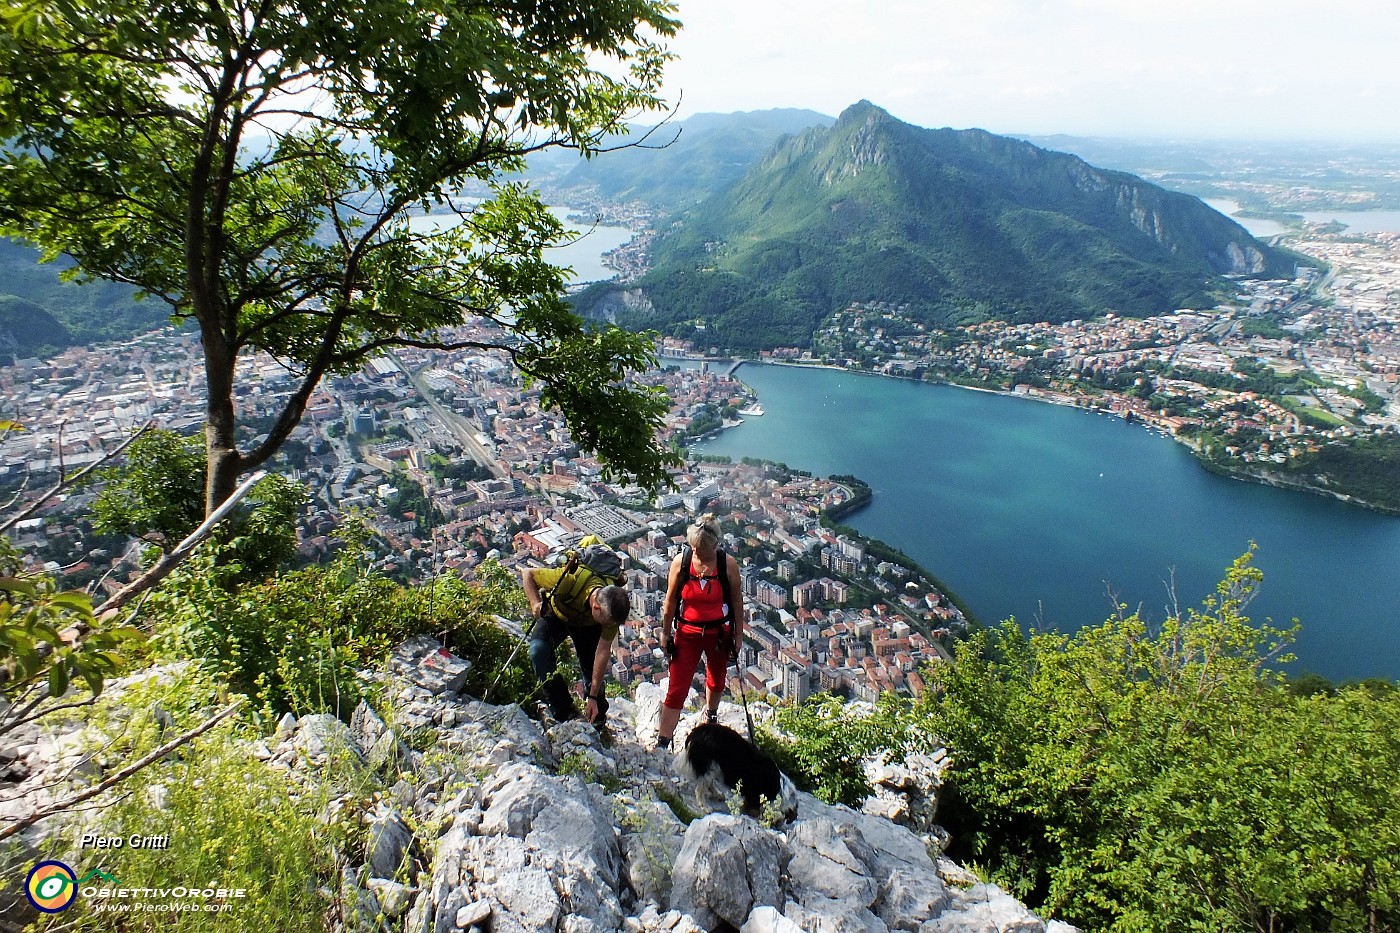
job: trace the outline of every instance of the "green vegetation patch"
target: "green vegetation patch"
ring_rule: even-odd
[[[92,814],[64,833],[76,869],[99,868],[110,876],[109,886],[131,889],[225,891],[225,896],[186,898],[149,896],[128,902],[79,897],[75,910],[49,916],[31,930],[90,930],[156,931],[178,926],[181,931],[324,931],[328,918],[340,908],[330,892],[339,891],[334,854],[361,845],[353,808],[330,820],[332,781],[302,786],[255,757],[246,741],[254,737],[235,725],[223,724],[123,783],[121,797],[114,805]],[[201,720],[199,683],[141,689],[121,699],[132,706],[129,720],[102,723],[117,741],[102,751],[134,760]],[[111,912],[117,904],[187,903],[195,908],[177,913],[134,909],[119,914]],[[81,834],[123,839],[122,847],[101,851],[81,846]],[[170,714],[172,726],[162,731],[153,704]],[[146,845],[125,844],[134,837]]]
[[[995,880],[1050,915],[1093,930],[1390,930],[1400,918],[1400,768],[1400,690],[1351,688],[1329,693],[1292,691],[1277,669],[1296,630],[1251,623],[1242,612],[1263,578],[1245,554],[1203,604],[1150,627],[1134,613],[1070,635],[1051,632],[1024,633],[1013,623],[975,634],[958,648],[956,663],[936,668],[928,715],[954,751],[940,821],[953,833],[952,857],[985,865]]]
[[[1370,505],[1387,511],[1400,512],[1400,436],[1392,432],[1359,436],[1328,443],[1319,450],[1296,458],[1282,466],[1287,474],[1307,478],[1318,478],[1328,490],[1355,497]]]

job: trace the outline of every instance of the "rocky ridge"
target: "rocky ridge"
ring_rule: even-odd
[[[928,933],[1068,933],[1066,924],[1043,921],[1009,895],[937,855],[943,834],[932,824],[941,754],[897,766],[877,761],[866,764],[878,792],[860,812],[801,795],[797,819],[776,827],[728,811],[724,801],[698,801],[671,771],[671,755],[652,750],[661,688],[643,683],[633,699],[614,700],[607,739],[581,721],[543,727],[514,705],[496,706],[459,694],[469,665],[422,636],[394,652],[386,684],[392,710],[384,718],[362,703],[348,725],[330,715],[286,716],[271,739],[254,746],[257,757],[306,784],[327,773],[358,772],[388,787],[365,817],[368,824],[362,864],[343,866],[339,893],[345,930],[424,933],[556,931],[560,933],[741,931],[745,933],[883,933],[894,930]],[[78,750],[67,740],[52,744],[49,759],[28,748],[30,780],[41,782]],[[743,710],[726,703],[720,717],[743,731]],[[696,717],[686,716],[680,739]],[[772,715],[760,703],[755,716]],[[340,769],[324,768],[336,756]]]

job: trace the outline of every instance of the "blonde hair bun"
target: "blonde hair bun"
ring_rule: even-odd
[[[686,536],[687,542],[693,549],[703,547],[708,548],[717,546],[719,539],[719,528],[718,521],[713,513],[705,513],[697,518],[691,525]]]

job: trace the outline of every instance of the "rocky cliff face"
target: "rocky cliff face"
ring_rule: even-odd
[[[929,933],[1065,933],[1073,928],[1041,920],[1003,891],[985,884],[938,855],[937,833],[915,831],[927,827],[940,763],[936,756],[906,768],[871,762],[871,775],[883,790],[863,812],[827,805],[804,793],[796,820],[776,827],[728,812],[723,801],[698,801],[671,771],[671,754],[652,751],[660,688],[642,684],[634,698],[614,701],[606,743],[592,726],[574,721],[544,729],[516,706],[492,706],[457,693],[466,664],[443,653],[436,642],[421,637],[395,652],[387,687],[393,710],[384,718],[362,705],[349,726],[328,715],[286,718],[258,756],[303,783],[313,781],[335,755],[392,783],[369,820],[364,864],[345,866],[341,882],[347,929],[420,933],[556,931],[566,933],[741,930],[745,933],[884,933],[893,929]],[[429,728],[436,737],[427,751],[410,748],[401,736]],[[743,711],[726,704],[721,717],[742,731]],[[35,779],[43,779],[43,764],[35,759]],[[694,723],[688,715],[679,736]]]
[[[641,314],[653,312],[654,308],[645,291],[639,288],[626,288],[624,289],[610,289],[604,292],[602,298],[586,309],[586,316],[591,319],[615,323],[619,313],[635,312]]]
[[[632,700],[614,701],[606,745],[592,727],[575,721],[544,730],[517,707],[496,707],[454,694],[420,659],[433,656],[436,646],[423,640],[399,652],[396,720],[436,726],[439,738],[432,753],[405,752],[393,738],[394,730],[364,708],[350,729],[324,717],[309,717],[290,730],[274,760],[296,766],[287,750],[338,743],[357,750],[369,767],[396,754],[426,780],[395,785],[396,803],[379,814],[366,866],[345,879],[367,905],[361,916],[373,917],[389,898],[409,931],[659,931],[741,930],[750,933],[769,931],[1040,931],[1048,926],[1001,890],[981,883],[931,850],[932,838],[878,815],[831,806],[803,794],[796,821],[776,827],[728,813],[720,801],[697,801],[671,771],[670,755],[651,751],[661,690],[646,683]],[[906,819],[926,808],[932,761],[922,775],[873,763],[885,793],[871,807]],[[383,868],[411,863],[413,887],[395,888]],[[742,711],[726,705],[721,716],[742,730]],[[702,814],[686,824],[677,813],[687,806]]]

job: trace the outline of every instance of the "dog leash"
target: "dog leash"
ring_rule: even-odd
[[[736,655],[734,663],[739,684],[739,688],[745,714],[750,742],[756,742],[754,725],[747,700],[746,690],[744,685],[745,675],[739,665],[739,659]]]

